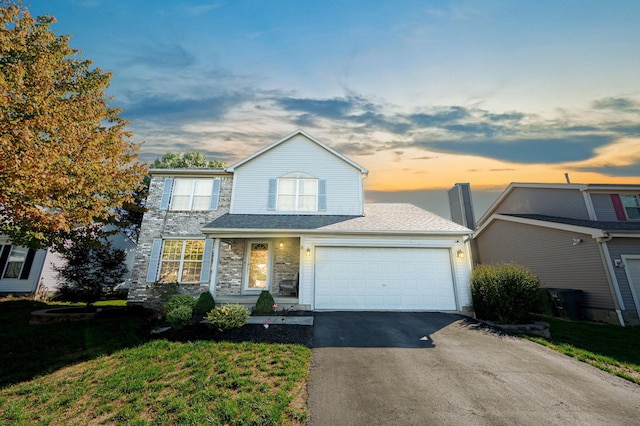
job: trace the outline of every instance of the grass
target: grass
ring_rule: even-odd
[[[550,325],[550,331],[552,338],[548,339],[536,336],[526,336],[531,340],[601,369],[624,378],[640,385],[640,327],[626,327],[604,324],[568,321],[555,318],[544,318]]]
[[[0,331],[0,337],[8,350],[0,352],[0,424],[125,424],[142,425],[173,424],[294,424],[302,424],[307,420],[306,391],[311,351],[304,346],[292,345],[198,341],[191,343],[169,342],[165,340],[146,341],[141,336],[143,318],[133,315],[114,315],[98,320],[59,324],[27,325],[30,311],[47,307],[44,303],[29,301],[0,301],[0,319],[5,326]]]

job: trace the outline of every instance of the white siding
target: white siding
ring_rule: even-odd
[[[362,215],[363,203],[362,178],[359,170],[303,136],[298,135],[268,151],[235,169],[234,174],[231,208],[231,214],[281,214],[283,213],[267,209],[268,197],[269,179],[274,179],[293,172],[301,172],[309,174],[321,180],[326,180],[327,202],[327,210],[320,212],[303,212],[303,214],[347,215]]]

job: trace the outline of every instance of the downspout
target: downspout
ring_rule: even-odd
[[[612,294],[616,313],[621,326],[625,327],[625,322],[621,312],[625,309],[624,303],[619,288],[612,260],[610,256],[607,244],[613,237],[605,232],[602,236],[595,238],[599,246],[602,260],[606,267],[607,274],[606,275]]]

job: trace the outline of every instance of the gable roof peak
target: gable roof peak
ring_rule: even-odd
[[[238,162],[226,168],[226,170],[232,172],[237,168],[249,162],[270,150],[290,140],[299,135],[304,137],[311,142],[315,144],[344,161],[360,171],[364,175],[368,175],[368,170],[318,140],[303,130],[302,129],[298,129],[281,139],[271,144]]]

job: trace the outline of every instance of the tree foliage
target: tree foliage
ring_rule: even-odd
[[[202,153],[192,151],[185,153],[167,153],[161,158],[154,160],[149,167],[152,169],[157,168],[225,168],[227,164],[223,161],[215,160],[207,160]]]
[[[126,254],[124,250],[114,248],[107,242],[95,242],[91,244],[73,242],[61,252],[66,263],[64,266],[54,267],[62,284],[54,296],[54,300],[74,302],[84,302],[89,306],[114,290],[116,286],[124,281],[124,277],[128,270],[125,264]]]
[[[50,16],[32,17],[26,8],[3,0],[0,4],[0,232],[9,236],[14,243],[36,248],[58,243],[68,238],[75,228],[112,219],[118,207],[132,200],[131,194],[139,185],[147,169],[138,160],[139,147],[129,140],[131,134],[124,129],[128,122],[119,116],[120,110],[109,107],[106,92],[112,74],[93,67],[91,60],[77,58],[79,51],[68,46],[69,36],[58,36],[49,28],[56,19]]]

